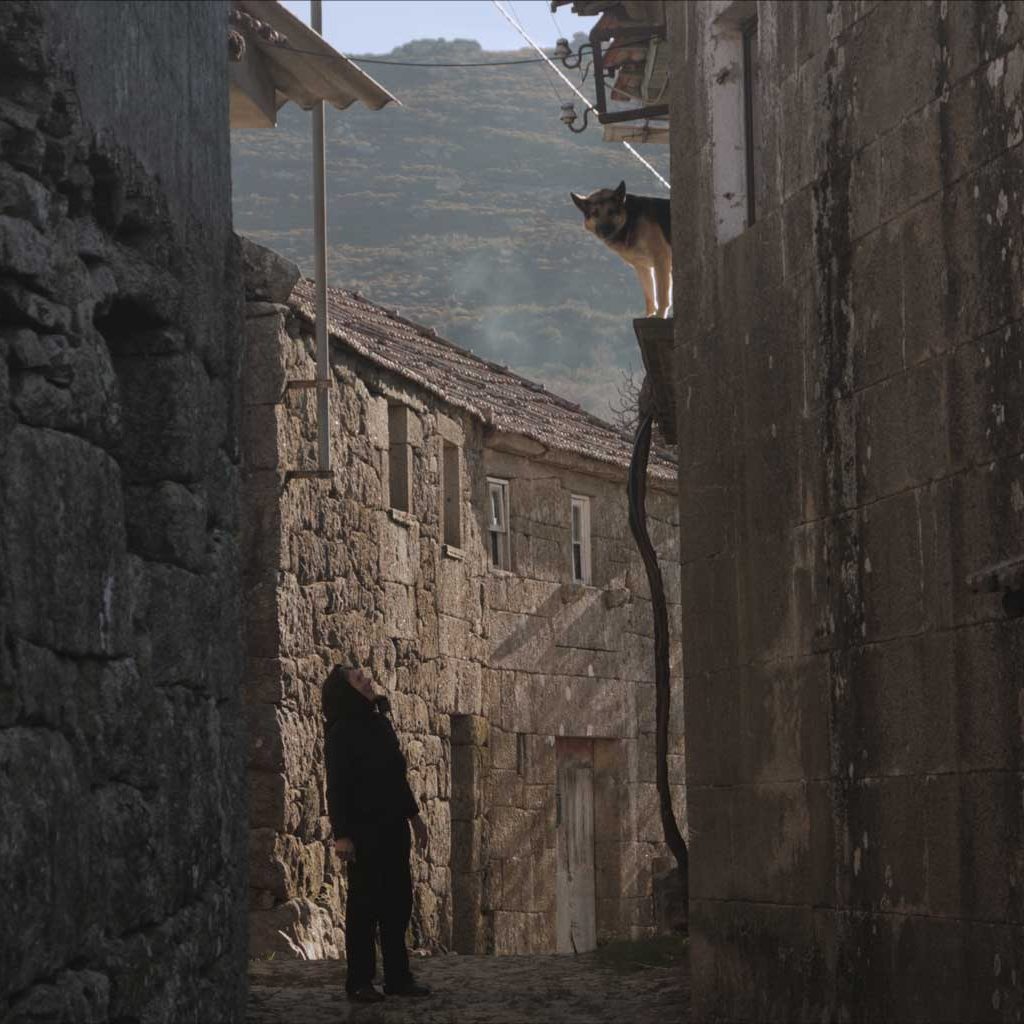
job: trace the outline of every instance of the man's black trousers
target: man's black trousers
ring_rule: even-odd
[[[410,832],[407,818],[393,823],[354,828],[355,860],[347,864],[348,889],[346,911],[347,992],[352,993],[371,984],[376,973],[375,932],[379,925],[385,982],[388,987],[401,987],[411,978],[405,938],[412,910],[412,885],[410,867]]]

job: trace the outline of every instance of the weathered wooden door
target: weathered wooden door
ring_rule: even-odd
[[[556,743],[557,769],[557,875],[556,884],[557,928],[557,947],[559,953],[580,953],[596,948],[593,761],[592,742],[588,740],[557,738]]]

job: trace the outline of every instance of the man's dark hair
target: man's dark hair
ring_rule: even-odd
[[[321,700],[321,710],[327,723],[331,723],[341,716],[342,710],[347,699],[346,691],[350,689],[350,685],[347,679],[347,672],[359,667],[355,662],[335,666],[328,675],[322,687]]]

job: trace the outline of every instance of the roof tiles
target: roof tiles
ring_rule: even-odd
[[[329,332],[332,340],[384,369],[393,372],[502,433],[525,436],[547,447],[625,469],[632,454],[632,438],[558,395],[496,363],[489,362],[439,337],[435,330],[417,324],[349,292],[331,287],[328,291]],[[303,279],[296,285],[290,300],[291,307],[311,324],[315,323],[314,282]],[[651,450],[650,475],[663,480],[676,480],[676,464],[665,450]]]

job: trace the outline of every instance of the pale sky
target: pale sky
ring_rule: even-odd
[[[324,38],[341,53],[388,53],[395,47],[415,39],[428,38],[464,38],[478,40],[485,50],[513,50],[526,45],[517,32],[502,17],[489,0],[323,0]],[[520,21],[528,33],[542,46],[553,46],[559,36],[570,38],[578,31],[587,32],[597,19],[574,16],[567,5],[552,16],[548,0],[502,0],[504,7]],[[309,21],[309,0],[283,0],[284,5],[308,25]]]

